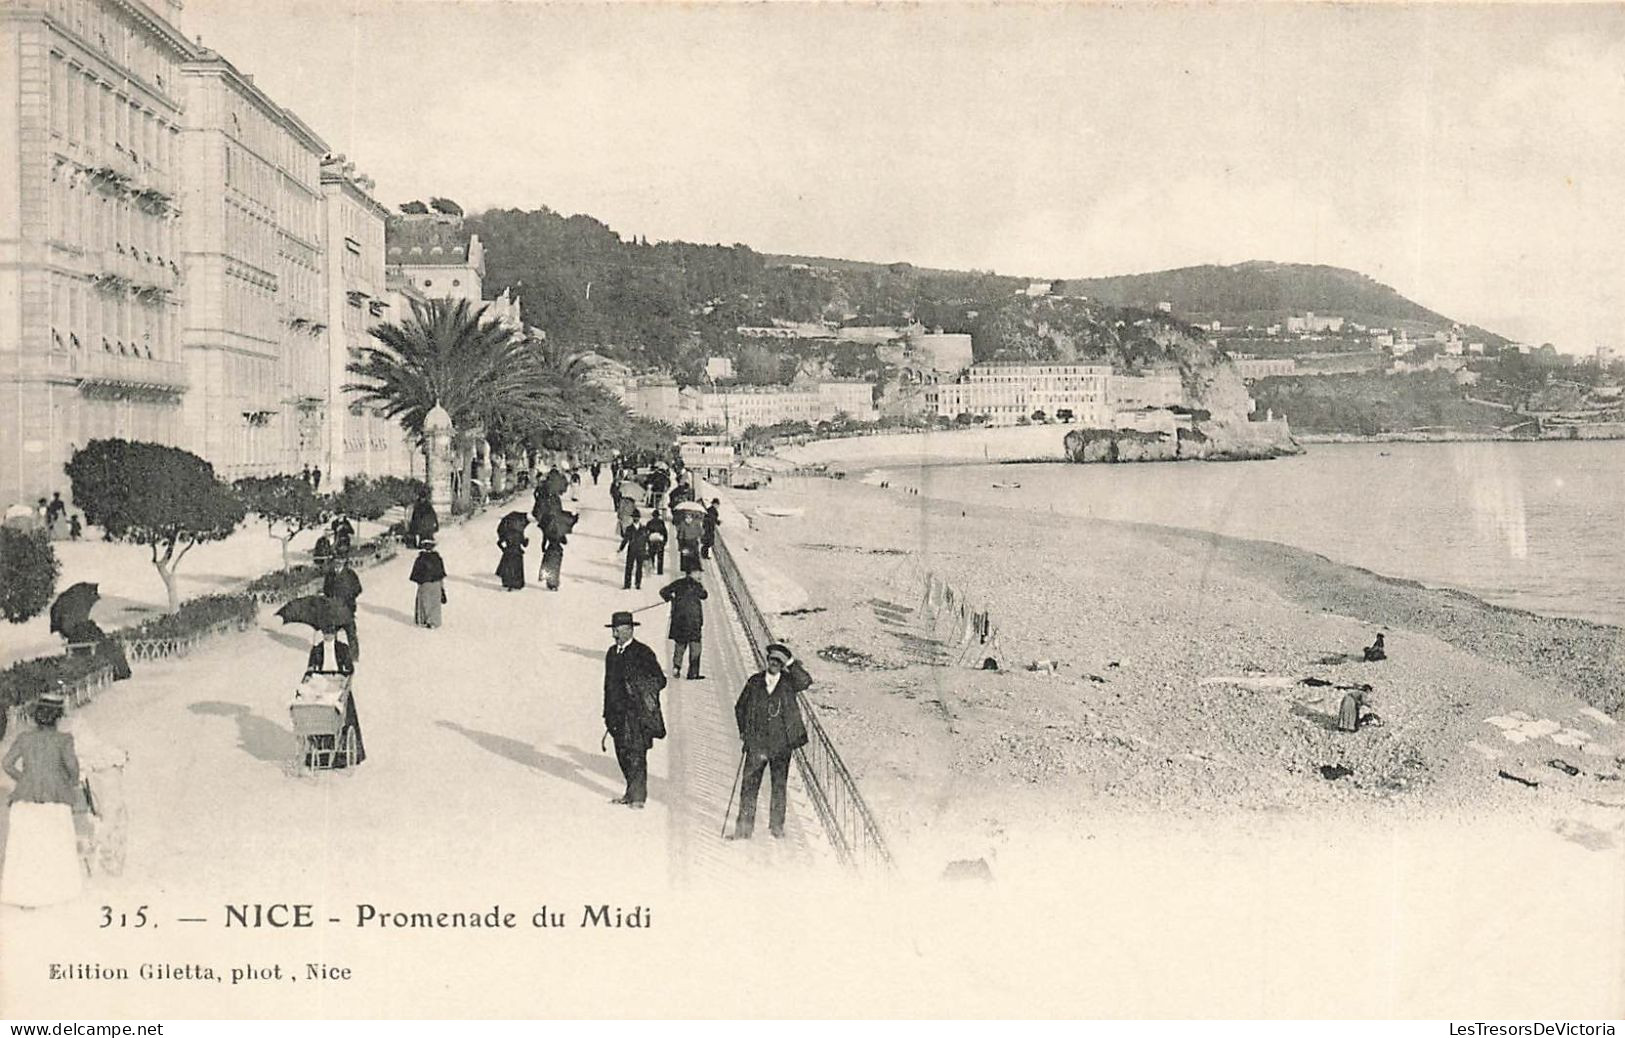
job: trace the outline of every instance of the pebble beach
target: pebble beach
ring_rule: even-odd
[[[1219,818],[1227,835],[1301,824],[1376,826],[1499,823],[1532,826],[1593,851],[1616,848],[1625,832],[1625,729],[1615,721],[1625,689],[1618,629],[1491,606],[1466,595],[1393,580],[1292,548],[1155,526],[1077,519],[942,502],[856,481],[780,478],[766,488],[731,495],[751,529],[730,532],[730,544],[798,588],[769,617],[815,672],[815,706],[891,839],[934,863],[996,856],[1110,827],[1202,827]],[[926,581],[933,578],[991,622],[995,641],[962,649],[922,618]],[[1350,689],[1363,692],[1366,721],[1356,733],[1337,730],[1338,705]],[[1388,659],[1364,663],[1360,650],[1385,632]],[[998,671],[977,668],[990,655]]]

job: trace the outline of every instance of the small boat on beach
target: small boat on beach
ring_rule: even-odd
[[[991,487],[998,489],[1017,489],[1021,488],[1021,483],[1017,482],[994,482]]]

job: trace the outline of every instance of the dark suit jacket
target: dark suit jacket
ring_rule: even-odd
[[[341,674],[353,674],[354,668],[349,646],[341,641],[334,641],[334,659],[324,660],[324,643],[319,643],[313,646],[307,660],[307,674],[316,672],[329,673],[336,671]]]
[[[704,621],[703,602],[708,596],[708,592],[701,583],[686,576],[663,587],[660,592],[662,598],[672,604],[668,637],[676,642],[691,642],[701,639]]]
[[[811,685],[812,679],[796,659],[781,675],[775,692],[769,693],[765,670],[754,674],[747,682],[736,704],[736,720],[747,754],[771,758],[784,757],[808,742],[808,735],[800,709],[799,694]]]
[[[644,712],[640,697],[643,689],[652,688],[656,693],[665,687],[667,679],[655,654],[650,647],[634,638],[622,651],[612,647],[606,652],[603,696],[603,718],[606,728],[619,741],[625,739],[648,746],[652,739],[646,731]]]

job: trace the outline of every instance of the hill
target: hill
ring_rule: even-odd
[[[1404,327],[1411,331],[1447,330],[1456,322],[1407,298],[1394,289],[1356,271],[1331,266],[1251,261],[1230,266],[1204,265],[1132,275],[1065,280],[1063,290],[1067,295],[1082,295],[1110,305],[1152,309],[1165,300],[1181,318],[1202,323],[1216,320],[1227,326],[1266,326],[1303,313],[1342,317],[1367,326]],[[1483,329],[1467,327],[1473,338],[1499,345],[1507,340]]]

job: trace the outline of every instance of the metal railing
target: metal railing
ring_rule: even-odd
[[[798,769],[826,833],[842,862],[858,868],[892,867],[893,859],[875,818],[859,792],[857,784],[810,704],[805,704],[802,713],[810,741],[795,753]],[[757,666],[765,666],[765,648],[775,640],[765,617],[754,601],[720,530],[712,548],[722,581],[742,623]]]

